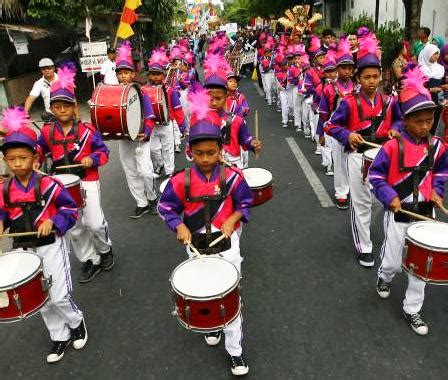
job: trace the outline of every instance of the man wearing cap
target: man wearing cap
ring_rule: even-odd
[[[25,102],[24,109],[29,112],[36,98],[42,96],[46,113],[51,113],[50,106],[50,85],[58,79],[58,75],[55,71],[55,66],[53,61],[49,58],[42,58],[39,62],[38,66],[42,74],[41,78],[35,82]]]
[[[114,48],[108,48],[107,53],[108,59],[102,63],[101,69],[100,73],[105,84],[114,85],[118,85],[119,83],[116,74],[115,69],[116,71],[116,61],[115,63],[116,56],[116,52]]]

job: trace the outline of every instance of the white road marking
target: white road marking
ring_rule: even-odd
[[[263,90],[262,91],[258,85],[258,82],[257,81],[253,81],[252,83],[256,90],[259,95],[264,98],[265,94]]]
[[[287,137],[286,140],[292,152],[310,184],[320,203],[323,208],[333,207],[335,206],[331,198],[328,194],[323,185],[319,179],[308,161],[305,156],[296,142],[293,137]]]

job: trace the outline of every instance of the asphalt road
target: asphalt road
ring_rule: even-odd
[[[251,158],[251,166],[269,169],[275,177],[275,195],[272,201],[253,210],[251,221],[244,229],[241,247],[243,255],[244,349],[251,368],[247,379],[445,379],[448,336],[446,289],[428,285],[423,313],[430,325],[430,333],[425,338],[415,335],[401,317],[401,305],[406,280],[404,275],[397,276],[393,284],[391,298],[385,301],[378,298],[375,291],[376,271],[360,268],[355,261],[349,222],[349,214],[334,207],[322,208],[286,142],[285,137],[293,136],[330,196],[332,196],[332,180],[325,176],[310,142],[297,135],[292,128],[282,129],[279,115],[274,108],[269,108],[255,90],[251,80],[240,83],[253,109],[259,109],[264,150],[259,159]],[[171,272],[185,257],[183,249],[157,216],[146,216],[139,220],[128,219],[135,206],[127,187],[118,158],[116,143],[110,143],[111,161],[101,172],[101,180],[104,210],[110,225],[117,265],[111,272],[102,273],[89,284],[80,285],[75,282],[81,266],[72,257],[72,272],[75,288],[75,300],[85,313],[89,337],[87,346],[79,352],[69,349],[61,363],[49,366],[44,361],[49,344],[48,337],[40,315],[19,323],[0,325],[0,379],[232,379],[222,342],[218,347],[208,347],[200,334],[187,331],[170,315],[172,308],[169,280]],[[376,259],[381,239],[382,211],[375,206],[373,227]],[[184,164],[180,158],[178,168]]]

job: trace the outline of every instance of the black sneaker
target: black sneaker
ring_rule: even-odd
[[[157,207],[158,203],[158,199],[156,199],[152,201],[149,201],[149,213],[152,215],[158,215],[158,211]]]
[[[181,153],[181,148],[180,144],[176,144],[175,147],[175,153]]]
[[[222,333],[223,332],[219,331],[217,332],[209,333],[204,336],[207,345],[212,346],[218,345],[221,339]]]
[[[53,345],[51,349],[46,358],[47,363],[55,363],[59,361],[63,358],[65,350],[69,345],[71,341],[70,339],[66,341],[52,341]]]
[[[380,298],[385,299],[387,299],[390,295],[390,283],[387,282],[382,279],[383,278],[378,277],[376,288],[376,290]]]
[[[88,336],[86,328],[84,319],[83,319],[80,324],[77,328],[71,330],[72,339],[73,343],[73,348],[77,349],[78,350],[82,349],[85,345],[88,339]]]
[[[144,206],[146,207],[136,207],[136,208],[133,215],[128,216],[133,219],[137,219],[150,212],[150,210],[149,206]]]
[[[164,170],[164,166],[162,166],[162,167],[154,169],[154,178],[160,178],[161,175]]]
[[[87,283],[91,281],[101,270],[101,265],[95,265],[90,259],[83,264],[81,272],[79,279],[79,283]]]
[[[336,201],[336,207],[340,210],[347,210],[349,207],[348,199],[346,198],[337,198]]]
[[[100,266],[101,264],[101,269],[108,271],[112,269],[115,263],[113,254],[112,249],[112,247],[111,247],[108,252],[104,253],[100,255],[101,259]]]
[[[428,326],[422,319],[419,313],[409,314],[403,311],[403,315],[408,322],[409,322],[410,326],[415,333],[419,335],[427,335],[428,333]]]
[[[368,268],[370,268],[374,266],[374,258],[372,253],[370,252],[366,252],[368,253],[359,253],[358,256],[358,261],[361,266]]]
[[[233,375],[237,376],[241,376],[246,375],[249,371],[249,367],[243,356],[242,355],[240,356],[230,356],[231,367],[231,371]]]

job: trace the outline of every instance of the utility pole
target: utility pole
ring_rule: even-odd
[[[379,30],[378,29],[379,21],[379,14],[380,0],[376,0],[375,11],[375,31]]]

